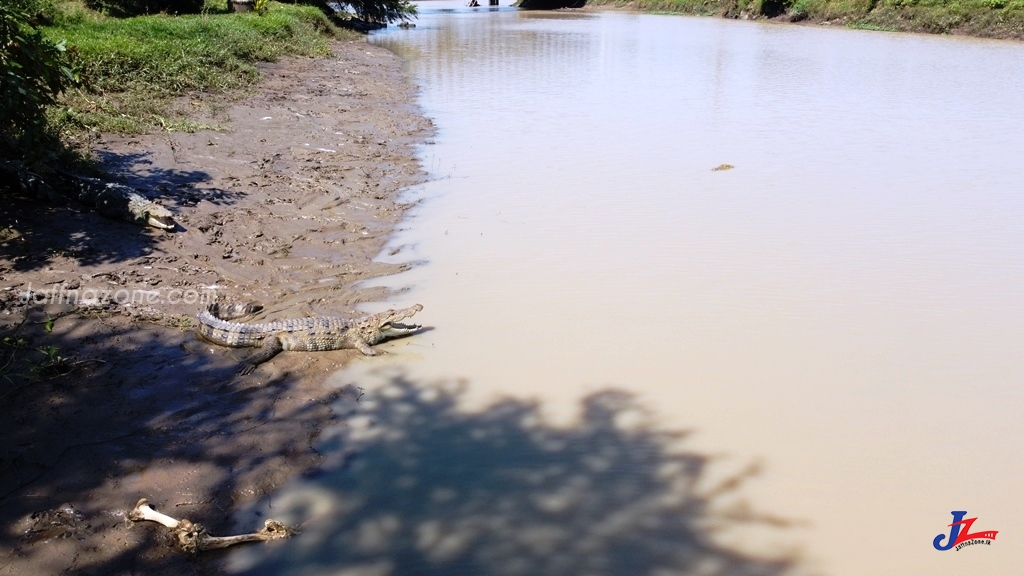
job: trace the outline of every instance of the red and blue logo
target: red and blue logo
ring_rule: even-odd
[[[990,545],[995,539],[998,531],[982,531],[971,533],[971,528],[977,518],[964,519],[967,511],[952,511],[953,523],[949,525],[951,529],[946,544],[942,544],[943,539],[947,538],[946,534],[938,534],[933,541],[934,548],[940,551],[946,551],[952,549],[959,550],[964,547],[974,545]]]

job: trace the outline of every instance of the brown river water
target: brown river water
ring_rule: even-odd
[[[362,360],[332,380],[366,390],[344,425],[322,440],[327,470],[301,480],[246,513],[238,525],[251,526],[253,514],[306,523],[303,535],[282,545],[249,547],[228,557],[235,573],[372,575],[639,574],[1013,574],[1024,568],[1024,91],[1024,44],[628,13],[531,13],[425,1],[416,29],[384,31],[370,39],[403,55],[438,134],[420,153],[431,180],[407,193],[418,205],[381,260],[422,264],[382,283],[405,291],[374,309],[423,303],[419,319],[433,329],[385,347],[392,355]],[[975,545],[945,551],[957,510],[976,520],[969,532],[999,532]]]

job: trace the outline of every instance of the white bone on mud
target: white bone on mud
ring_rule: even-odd
[[[134,509],[129,513],[128,517],[133,521],[141,521],[145,520],[157,522],[169,528],[173,529],[179,527],[179,521],[169,516],[154,510],[149,504],[147,498],[141,498],[138,502]]]
[[[210,535],[201,524],[191,522],[187,519],[178,520],[156,511],[150,507],[147,500],[144,498],[139,500],[136,506],[128,515],[129,519],[136,521],[147,520],[157,522],[172,530],[171,535],[178,546],[187,553],[195,553],[206,550],[217,549],[248,542],[276,540],[291,537],[295,532],[280,522],[272,519],[266,520],[264,528],[254,533],[233,536],[219,537]]]

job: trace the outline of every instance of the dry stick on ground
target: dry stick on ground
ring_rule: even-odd
[[[222,548],[246,542],[265,541],[288,538],[295,534],[295,530],[287,527],[282,523],[272,519],[266,520],[264,528],[254,533],[224,537],[211,536],[201,524],[193,523],[187,519],[178,520],[157,511],[150,507],[147,499],[142,498],[128,515],[129,519],[136,522],[145,520],[157,522],[170,529],[174,541],[181,549],[187,553],[193,554],[201,551]]]

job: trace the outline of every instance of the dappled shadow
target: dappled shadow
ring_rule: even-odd
[[[23,196],[7,188],[14,183],[0,182],[0,199],[5,205],[0,214],[0,274],[6,264],[18,271],[38,270],[49,266],[60,256],[71,258],[83,266],[124,262],[152,254],[158,241],[168,233],[133,223],[102,217],[91,207],[69,200],[53,204]],[[241,194],[202,184],[212,181],[210,173],[193,170],[172,170],[156,167],[147,154],[121,154],[98,151],[103,166],[114,178],[137,189],[143,195],[158,202],[176,213],[182,208],[195,206],[200,200],[223,206],[234,203]],[[67,186],[67,180],[55,177],[46,180],[56,187]]]
[[[0,231],[4,232],[0,245],[0,267],[8,266],[17,271],[43,270],[60,257],[68,257],[85,266],[129,261],[152,253],[159,236],[164,232],[144,228],[132,223],[104,218],[90,208],[69,202],[62,205],[55,205],[5,193],[2,198],[6,208],[0,212]]]
[[[709,480],[710,457],[681,448],[687,434],[657,429],[632,395],[611,389],[584,398],[580,423],[562,428],[543,421],[538,403],[508,399],[476,413],[459,408],[461,389],[449,386],[423,386],[395,376],[387,388],[362,399],[347,420],[348,426],[333,431],[320,450],[344,458],[315,478],[298,482],[240,517],[240,524],[251,525],[260,514],[305,524],[304,533],[291,541],[232,552],[229,564],[232,573],[285,575],[343,574],[362,575],[534,575],[549,574],[628,575],[679,574],[771,576],[787,573],[798,564],[793,555],[762,557],[723,545],[720,535],[755,525],[776,533],[788,524],[785,520],[757,516],[745,508],[730,508],[746,478],[756,473],[756,467],[720,480]]]
[[[202,200],[217,205],[230,205],[239,197],[239,193],[208,186],[199,186],[214,180],[207,171],[170,169],[160,167],[160,162],[156,162],[150,152],[130,153],[120,153],[107,150],[99,150],[96,154],[110,174],[129,185],[147,192],[150,197],[161,201],[165,205],[174,207],[193,206]]]
[[[144,496],[168,513],[204,523],[215,534],[228,532],[230,520],[226,512],[236,502],[268,492],[283,483],[291,470],[311,467],[319,458],[308,444],[330,415],[328,394],[302,388],[302,380],[286,369],[269,377],[233,377],[244,352],[217,348],[212,352],[190,332],[152,325],[140,327],[117,315],[94,319],[66,317],[51,323],[38,309],[21,325],[0,329],[0,574],[49,573],[100,574],[138,573],[215,574],[209,556],[189,557],[169,550],[158,525],[128,523],[123,514]],[[53,368],[48,348],[64,358],[62,369]]]

